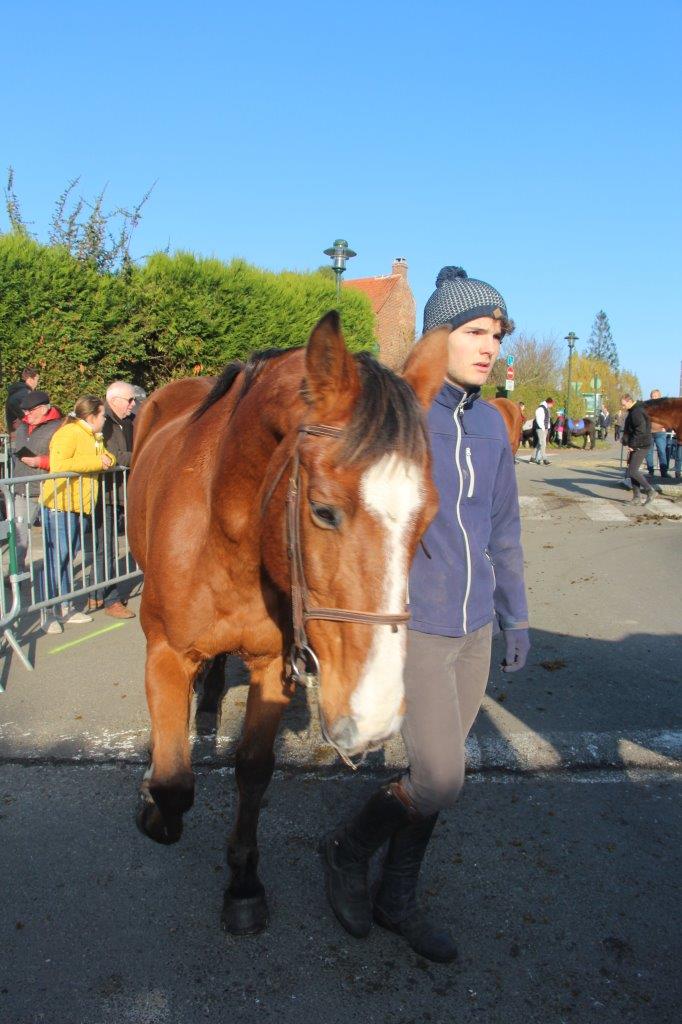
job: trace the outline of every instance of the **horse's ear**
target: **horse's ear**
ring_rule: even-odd
[[[331,311],[321,318],[311,333],[306,350],[306,397],[320,417],[340,416],[350,410],[355,403],[360,390],[360,382],[356,365],[346,346],[341,330],[339,313]]]
[[[448,352],[448,338],[452,328],[446,325],[427,332],[413,348],[405,364],[402,375],[412,387],[422,407],[428,411],[435,397],[440,390],[447,372]]]

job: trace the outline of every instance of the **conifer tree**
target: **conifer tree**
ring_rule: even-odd
[[[588,348],[585,354],[588,358],[606,362],[616,374],[619,370],[619,360],[617,350],[612,335],[608,317],[604,310],[600,310],[596,316],[589,339]]]

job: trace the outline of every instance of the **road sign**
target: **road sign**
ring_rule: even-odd
[[[511,367],[512,366],[514,365],[514,361],[515,361],[514,355],[511,354],[507,356],[506,360],[507,366]]]
[[[515,376],[515,371],[513,365],[507,366],[506,375],[507,380],[513,380]]]
[[[513,391],[515,386],[515,382],[514,379],[507,379],[506,381],[505,388],[507,392],[509,392]]]

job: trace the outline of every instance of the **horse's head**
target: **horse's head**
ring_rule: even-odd
[[[297,515],[300,551],[309,609],[347,611],[368,615],[397,616],[406,610],[408,572],[417,543],[437,510],[437,498],[430,472],[430,459],[422,406],[428,407],[444,379],[447,329],[435,332],[422,344],[421,359],[414,360],[402,379],[366,355],[352,357],[345,346],[337,314],[328,314],[314,329],[306,349],[303,391],[306,415],[288,440],[288,458],[297,450],[299,491]],[[406,626],[368,621],[334,621],[313,617],[306,622],[306,632],[321,666],[319,702],[322,725],[329,741],[349,757],[379,744],[399,729],[403,715]],[[291,577],[284,578],[274,548],[282,546],[282,509],[289,473],[284,473],[275,501],[269,504],[264,534],[281,590],[290,589]],[[339,427],[338,437],[299,432],[300,425]]]

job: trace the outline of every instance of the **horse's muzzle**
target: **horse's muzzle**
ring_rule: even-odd
[[[324,729],[331,743],[341,752],[349,756],[364,752],[363,746],[360,742],[359,732],[356,724],[352,717],[346,716],[337,720],[331,729]]]

